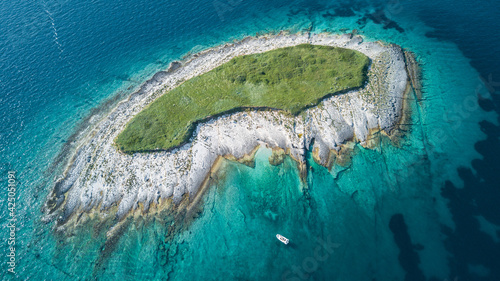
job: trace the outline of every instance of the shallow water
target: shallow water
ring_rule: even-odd
[[[473,5],[464,1],[409,1],[405,2],[323,1],[200,1],[187,5],[180,2],[134,1],[126,4],[56,0],[30,3],[0,3],[0,83],[3,93],[0,97],[0,139],[2,186],[6,186],[7,170],[17,171],[18,185],[17,278],[34,280],[109,279],[154,279],[283,280],[391,280],[452,280],[500,280],[498,252],[500,221],[498,217],[498,135],[498,97],[493,95],[496,104],[483,100],[478,107],[478,97],[489,98],[488,89],[498,90],[499,38],[491,35],[500,25],[495,13],[499,4],[493,1]],[[334,167],[331,172],[309,160],[311,168],[306,183],[300,181],[295,163],[290,158],[277,168],[268,164],[269,149],[258,150],[255,169],[226,160],[219,172],[220,180],[213,183],[205,196],[199,217],[165,243],[168,227],[161,219],[130,221],[112,250],[104,249],[106,226],[99,228],[96,223],[83,226],[68,238],[54,236],[51,223],[42,223],[42,206],[55,178],[61,174],[63,166],[48,169],[81,120],[100,104],[119,93],[129,94],[154,73],[185,54],[246,36],[275,31],[282,29],[340,32],[356,29],[369,40],[381,40],[398,44],[416,53],[423,70],[424,92],[420,100],[411,97],[412,122],[400,144],[396,145],[383,138],[379,147],[369,150],[356,145],[349,167]],[[291,244],[285,247],[274,238],[277,232],[291,239]],[[1,201],[0,208],[2,222],[8,217],[6,201]],[[4,268],[1,272],[2,280],[14,278]],[[319,241],[331,242],[332,252],[326,250]],[[5,226],[0,236],[4,240],[10,234]],[[1,243],[0,252],[7,253],[7,243]],[[385,12],[366,17],[380,8]]]

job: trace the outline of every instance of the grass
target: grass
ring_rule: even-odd
[[[304,44],[296,46],[278,49],[259,54],[255,54],[236,57],[224,64],[204,74],[189,80],[161,96],[133,118],[115,140],[116,144],[121,151],[128,153],[167,150],[181,145],[189,140],[197,123],[213,116],[249,108],[269,108],[283,110],[295,116],[306,108],[316,105],[326,96],[347,90],[363,86],[365,81],[369,58],[357,51],[333,47]]]

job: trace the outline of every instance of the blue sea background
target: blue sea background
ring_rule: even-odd
[[[0,275],[3,280],[115,280],[491,280],[500,280],[500,146],[499,142],[500,36],[499,1],[404,0],[376,1],[243,1],[239,0],[189,1],[102,1],[48,0],[44,1],[1,1],[0,6],[0,197]],[[355,145],[350,166],[334,166],[331,171],[318,165],[309,157],[309,172],[306,182],[301,182],[297,168],[292,159],[277,167],[269,165],[270,149],[259,149],[254,168],[226,160],[206,195],[199,215],[188,228],[166,241],[168,227],[159,219],[142,219],[129,223],[110,255],[103,255],[106,230],[79,229],[62,238],[53,233],[54,222],[43,221],[43,206],[56,178],[62,174],[74,133],[86,127],[90,116],[103,111],[133,92],[150,77],[184,55],[248,36],[282,30],[345,33],[355,29],[368,40],[379,40],[400,45],[416,54],[423,71],[423,95],[410,95],[411,121],[399,146],[382,137],[380,146],[371,150]],[[7,171],[15,171],[18,179],[16,214],[17,218],[16,249],[17,259],[16,276],[7,272]],[[286,248],[273,237],[278,232],[291,239],[291,245]],[[325,255],[318,259],[317,248]],[[323,246],[330,243],[332,252]]]

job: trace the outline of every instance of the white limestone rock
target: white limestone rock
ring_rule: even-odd
[[[365,42],[358,36],[323,34],[280,34],[268,37],[246,38],[239,42],[211,49],[195,55],[171,72],[160,72],[142,86],[140,91],[118,105],[94,130],[81,144],[65,174],[56,185],[60,204],[64,193],[66,197],[62,215],[63,220],[76,211],[87,211],[100,205],[100,209],[106,209],[114,203],[118,204],[118,216],[122,216],[142,202],[146,208],[160,198],[173,197],[174,201],[179,201],[185,193],[195,194],[204,180],[219,155],[232,155],[238,158],[250,153],[258,144],[290,149],[290,154],[299,161],[303,161],[305,153],[314,138],[314,147],[318,149],[321,162],[326,161],[330,150],[338,150],[340,145],[346,141],[354,138],[361,142],[366,140],[370,129],[378,128],[388,131],[397,123],[401,114],[402,98],[407,82],[403,53],[399,47],[375,42]],[[306,110],[306,118],[290,116],[279,111],[261,111],[243,112],[227,115],[199,124],[190,142],[169,152],[122,154],[113,145],[113,141],[131,119],[163,92],[172,88],[180,82],[202,74],[228,61],[235,56],[268,51],[273,49],[297,45],[304,43],[342,47],[357,50],[368,56],[372,61],[367,85],[361,90],[333,96],[321,102],[319,106]]]

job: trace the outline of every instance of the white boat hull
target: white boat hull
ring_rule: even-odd
[[[277,234],[276,237],[277,239],[286,245],[289,244],[289,239],[288,239],[285,237],[279,234]]]

